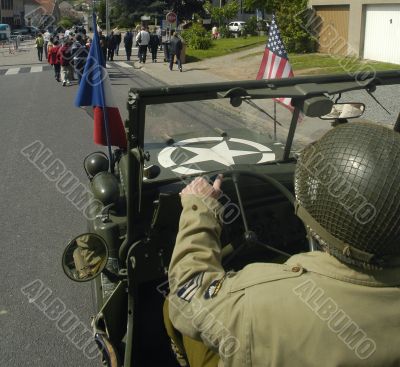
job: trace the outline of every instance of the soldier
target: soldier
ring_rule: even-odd
[[[76,244],[77,246],[73,253],[74,264],[76,269],[76,273],[75,275],[77,279],[85,279],[93,276],[97,274],[104,264],[106,257],[104,254],[104,250],[101,244],[97,238],[89,235],[83,235],[76,239]]]
[[[226,272],[221,265],[221,251],[220,244],[221,224],[218,219],[221,179],[217,179],[212,187],[204,178],[197,178],[181,191],[181,198],[183,207],[176,244],[169,268],[169,321],[167,303],[164,315],[167,331],[191,366],[273,366],[400,366],[399,334],[400,304],[400,199],[399,195],[400,175],[400,134],[381,125],[354,122],[334,128],[316,142],[305,148],[300,157],[295,174],[296,213],[303,220],[310,235],[317,240],[320,250],[291,256],[285,264],[252,264],[237,272]]]

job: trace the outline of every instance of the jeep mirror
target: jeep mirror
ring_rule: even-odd
[[[97,277],[103,270],[107,262],[109,254],[107,245],[103,238],[95,234],[87,233],[78,236],[71,241],[69,243],[64,251],[62,258],[62,265],[64,272],[72,281],[83,282],[89,281]]]
[[[339,103],[333,105],[330,113],[319,117],[324,120],[341,119],[351,119],[359,117],[364,113],[365,109],[365,105],[362,103]]]

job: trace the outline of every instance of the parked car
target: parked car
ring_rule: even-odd
[[[230,32],[234,32],[234,33],[242,31],[244,29],[246,22],[242,21],[233,21],[228,24],[228,28]]]
[[[40,34],[40,30],[36,27],[32,26],[24,26],[22,27],[13,29],[12,34],[12,35],[19,36],[17,35],[24,36],[29,36],[36,37],[39,32]]]

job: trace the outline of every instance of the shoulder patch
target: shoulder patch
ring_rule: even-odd
[[[220,279],[214,280],[207,289],[204,295],[205,300],[206,299],[209,299],[215,297],[219,292],[226,277],[226,275]]]
[[[178,297],[188,302],[190,302],[193,297],[198,289],[201,287],[204,274],[205,273],[199,273],[193,277],[188,281],[180,288],[178,289],[177,294]]]

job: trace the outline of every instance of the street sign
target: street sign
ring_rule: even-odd
[[[177,17],[176,13],[172,12],[170,12],[166,15],[166,19],[170,24],[171,22],[171,24],[176,22],[177,18]]]

